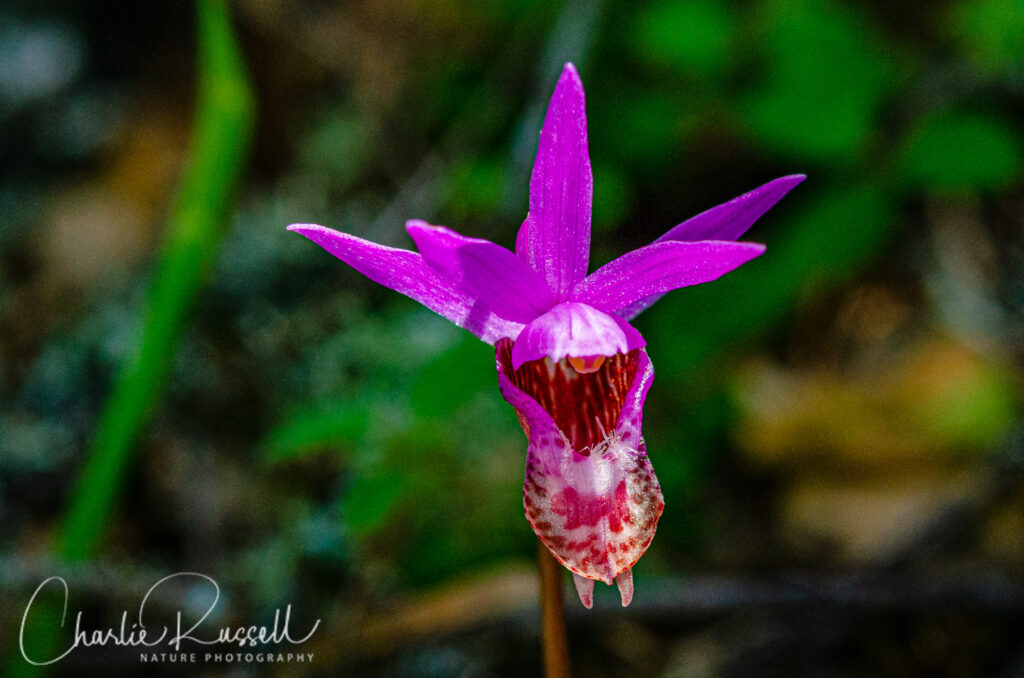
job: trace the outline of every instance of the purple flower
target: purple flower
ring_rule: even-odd
[[[764,245],[734,241],[803,178],[802,174],[780,178],[677,225],[651,244],[628,253],[588,275],[592,193],[583,86],[573,65],[566,64],[553,94],[541,132],[530,184],[529,213],[518,233],[514,253],[494,243],[414,220],[405,225],[419,252],[387,247],[317,225],[298,224],[290,226],[369,278],[410,297],[495,346],[499,387],[504,398],[514,407],[528,440],[524,494],[526,517],[538,537],[573,575],[582,603],[591,608],[594,580],[618,584],[623,605],[629,605],[633,589],[631,569],[651,543],[665,503],[641,434],[643,405],[654,375],[642,335],[627,322],[672,289],[712,281],[764,252]]]

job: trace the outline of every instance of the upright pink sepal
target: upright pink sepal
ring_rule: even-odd
[[[574,66],[569,62],[564,68],[551,99],[542,128],[530,183],[529,218],[525,221],[521,252],[517,241],[517,253],[524,256],[531,267],[542,275],[558,300],[565,300],[573,285],[587,274],[589,260],[593,182],[588,150],[584,88]]]

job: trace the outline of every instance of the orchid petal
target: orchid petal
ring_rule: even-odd
[[[574,65],[566,64],[552,96],[542,129],[530,183],[529,214],[523,239],[525,260],[542,275],[559,300],[565,299],[575,283],[586,275],[589,257],[592,196],[592,172],[588,153],[584,90]]]
[[[557,305],[528,324],[517,338],[512,351],[512,364],[516,370],[525,362],[547,357],[554,361],[567,357],[587,358],[598,356],[609,356],[643,347],[646,343],[637,330],[622,319],[581,303],[567,302]]]
[[[805,179],[806,175],[798,174],[778,178],[727,202],[712,208],[674,227],[654,242],[679,241],[692,242],[706,240],[735,240],[744,234],[750,226],[794,187]],[[628,320],[633,318],[659,300],[662,295],[656,294],[619,309],[619,314]]]
[[[551,296],[543,279],[512,252],[490,241],[463,236],[448,228],[430,225],[423,221],[413,220],[406,223],[406,228],[426,262],[448,280],[455,282],[469,295],[478,299],[497,314],[514,321],[527,323],[545,312],[552,304]]]
[[[668,241],[655,243],[630,252],[607,264],[577,284],[572,294],[573,300],[624,317],[634,304],[677,288],[711,281],[764,253],[765,247],[760,244],[711,241],[691,242]]]
[[[703,212],[674,227],[654,242],[673,241],[684,241],[689,242],[709,240],[736,240],[741,236],[765,213],[788,193],[793,188],[804,180],[807,176],[800,174],[778,178],[731,200]]]
[[[313,224],[292,224],[289,229],[305,236],[370,279],[411,298],[489,343],[493,343],[503,337],[517,337],[524,325],[509,318],[500,317],[481,301],[464,292],[456,283],[446,278],[429,265],[420,254],[407,250],[383,246],[351,235]]]
[[[610,585],[618,579],[624,605],[628,603],[629,570],[639,560],[653,539],[665,503],[640,431],[643,401],[654,377],[650,361],[641,348],[613,358],[598,373],[574,374],[565,361],[554,363],[546,359],[513,371],[511,341],[501,340],[495,346],[501,394],[515,409],[529,441],[524,484],[524,510],[533,530],[557,559],[577,576],[574,580],[584,606],[592,602],[592,590],[584,579],[600,580]],[[613,395],[622,409],[615,423],[596,443],[579,448],[583,420],[605,413],[609,397],[579,398],[579,393],[592,393],[597,389]],[[556,423],[567,415],[577,417],[573,437],[567,435],[565,423]],[[575,413],[562,409],[554,419],[546,408],[560,403],[575,409]]]

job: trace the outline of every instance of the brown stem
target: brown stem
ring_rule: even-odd
[[[540,582],[540,597],[545,674],[546,678],[570,678],[570,674],[565,621],[564,600],[562,588],[563,573],[562,567],[542,543],[538,543],[539,549],[538,555]]]

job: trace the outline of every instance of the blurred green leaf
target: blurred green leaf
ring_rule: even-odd
[[[142,331],[137,352],[121,367],[112,391],[106,401],[84,465],[52,545],[57,558],[70,562],[83,561],[93,556],[111,522],[109,517],[127,472],[136,442],[163,389],[193,305],[203,289],[218,252],[250,150],[257,108],[232,24],[228,3],[212,0],[197,1],[197,99],[188,162],[149,287],[142,318]],[[57,642],[58,625],[42,630],[31,639],[37,656],[50,657]],[[12,653],[5,675],[22,677],[45,674],[49,668],[30,664]]]
[[[162,389],[193,304],[203,288],[229,221],[228,216],[248,155],[255,118],[255,103],[226,4],[213,0],[198,1],[198,95],[190,158],[148,292],[138,353],[122,369],[108,399],[58,539],[58,552],[69,561],[85,559],[94,551],[103,532],[137,438]]]
[[[490,398],[476,398],[460,407],[457,415],[432,421],[420,418],[404,431],[393,433],[383,440],[376,454],[367,455],[356,472],[345,500],[344,519],[356,521],[350,528],[364,554],[378,553],[401,565],[402,575],[416,586],[441,581],[466,568],[510,556],[523,546],[522,539],[532,535],[522,515],[521,492],[524,442],[520,431],[514,429],[515,415],[501,402],[493,382],[489,388]],[[482,363],[493,371],[493,358]],[[527,540],[526,553],[534,542]]]
[[[320,451],[328,448],[355,445],[365,435],[369,414],[368,408],[362,403],[345,402],[299,411],[271,430],[264,441],[263,457],[266,462],[275,463],[300,457],[308,453]]]
[[[1024,0],[968,0],[950,4],[948,26],[951,34],[971,60],[979,67],[990,72],[1013,71],[1019,76],[1024,73]]]
[[[357,475],[348,489],[343,506],[343,516],[352,532],[355,536],[364,536],[380,528],[388,518],[392,511],[403,498],[407,492],[410,482],[409,476],[397,473],[365,474]]]
[[[727,444],[730,424],[733,420],[733,406],[723,385],[719,384],[709,392],[682,403],[678,392],[667,392],[656,378],[651,397],[647,401],[645,420],[647,447],[668,505],[674,505],[675,519],[668,517],[658,523],[658,538],[678,545],[695,543],[703,534],[703,502],[694,497],[693,491],[699,488],[706,472],[718,453]]]
[[[504,162],[491,158],[471,158],[455,166],[449,174],[446,190],[448,208],[447,212],[452,220],[463,221],[474,215],[488,215],[493,213],[500,202],[506,179]]]
[[[747,98],[745,109],[752,133],[760,142],[777,151],[814,160],[846,163],[854,161],[872,131],[886,92],[899,85],[902,67],[896,55],[851,7],[817,0],[795,0],[791,2],[767,0],[760,11],[769,18],[765,26],[765,79]]]
[[[476,474],[457,468],[448,470],[445,484],[415,498],[416,509],[406,518],[415,523],[408,549],[401,557],[404,571],[414,585],[424,585],[444,580],[456,574],[517,553],[528,555],[535,546],[536,539],[524,517],[522,507],[521,478],[510,478],[512,482],[496,486],[481,484]]]
[[[299,159],[303,167],[312,172],[332,178],[332,186],[342,190],[359,177],[372,157],[377,139],[377,130],[373,121],[352,111],[332,107],[301,141],[298,150]]]
[[[633,191],[628,177],[617,169],[605,163],[595,163],[593,170],[594,180],[593,191],[593,224],[595,231],[608,230],[623,222],[629,210]]]
[[[916,187],[950,190],[983,190],[1008,186],[1020,173],[1022,166],[1022,151],[1020,138],[1013,126],[994,116],[980,113],[962,112],[942,112],[924,119],[911,134],[903,150],[902,167],[908,178]]]
[[[497,380],[492,348],[465,332],[463,337],[451,348],[426,365],[419,372],[411,390],[412,407],[417,417],[438,418],[450,417],[462,406],[482,391],[497,389]]]
[[[726,5],[710,0],[695,0],[679,1],[662,0],[651,5],[637,5],[637,18],[632,30],[633,38],[629,43],[637,60],[641,63],[709,80],[721,77],[730,61],[731,49],[738,28]]]
[[[597,148],[617,166],[637,174],[646,175],[659,175],[673,159],[672,149],[677,148],[686,111],[666,94],[648,91],[635,90],[627,92],[619,92],[606,98],[590,97],[595,102],[592,106],[590,143],[593,148]]]
[[[649,412],[661,424],[648,431],[648,450],[652,451],[658,479],[667,494],[681,495],[690,488],[708,460],[711,452],[719,448],[731,418],[732,408],[723,388],[687,404],[685,409],[681,411],[676,408],[681,404],[672,397],[676,394],[664,393],[656,397]]]

